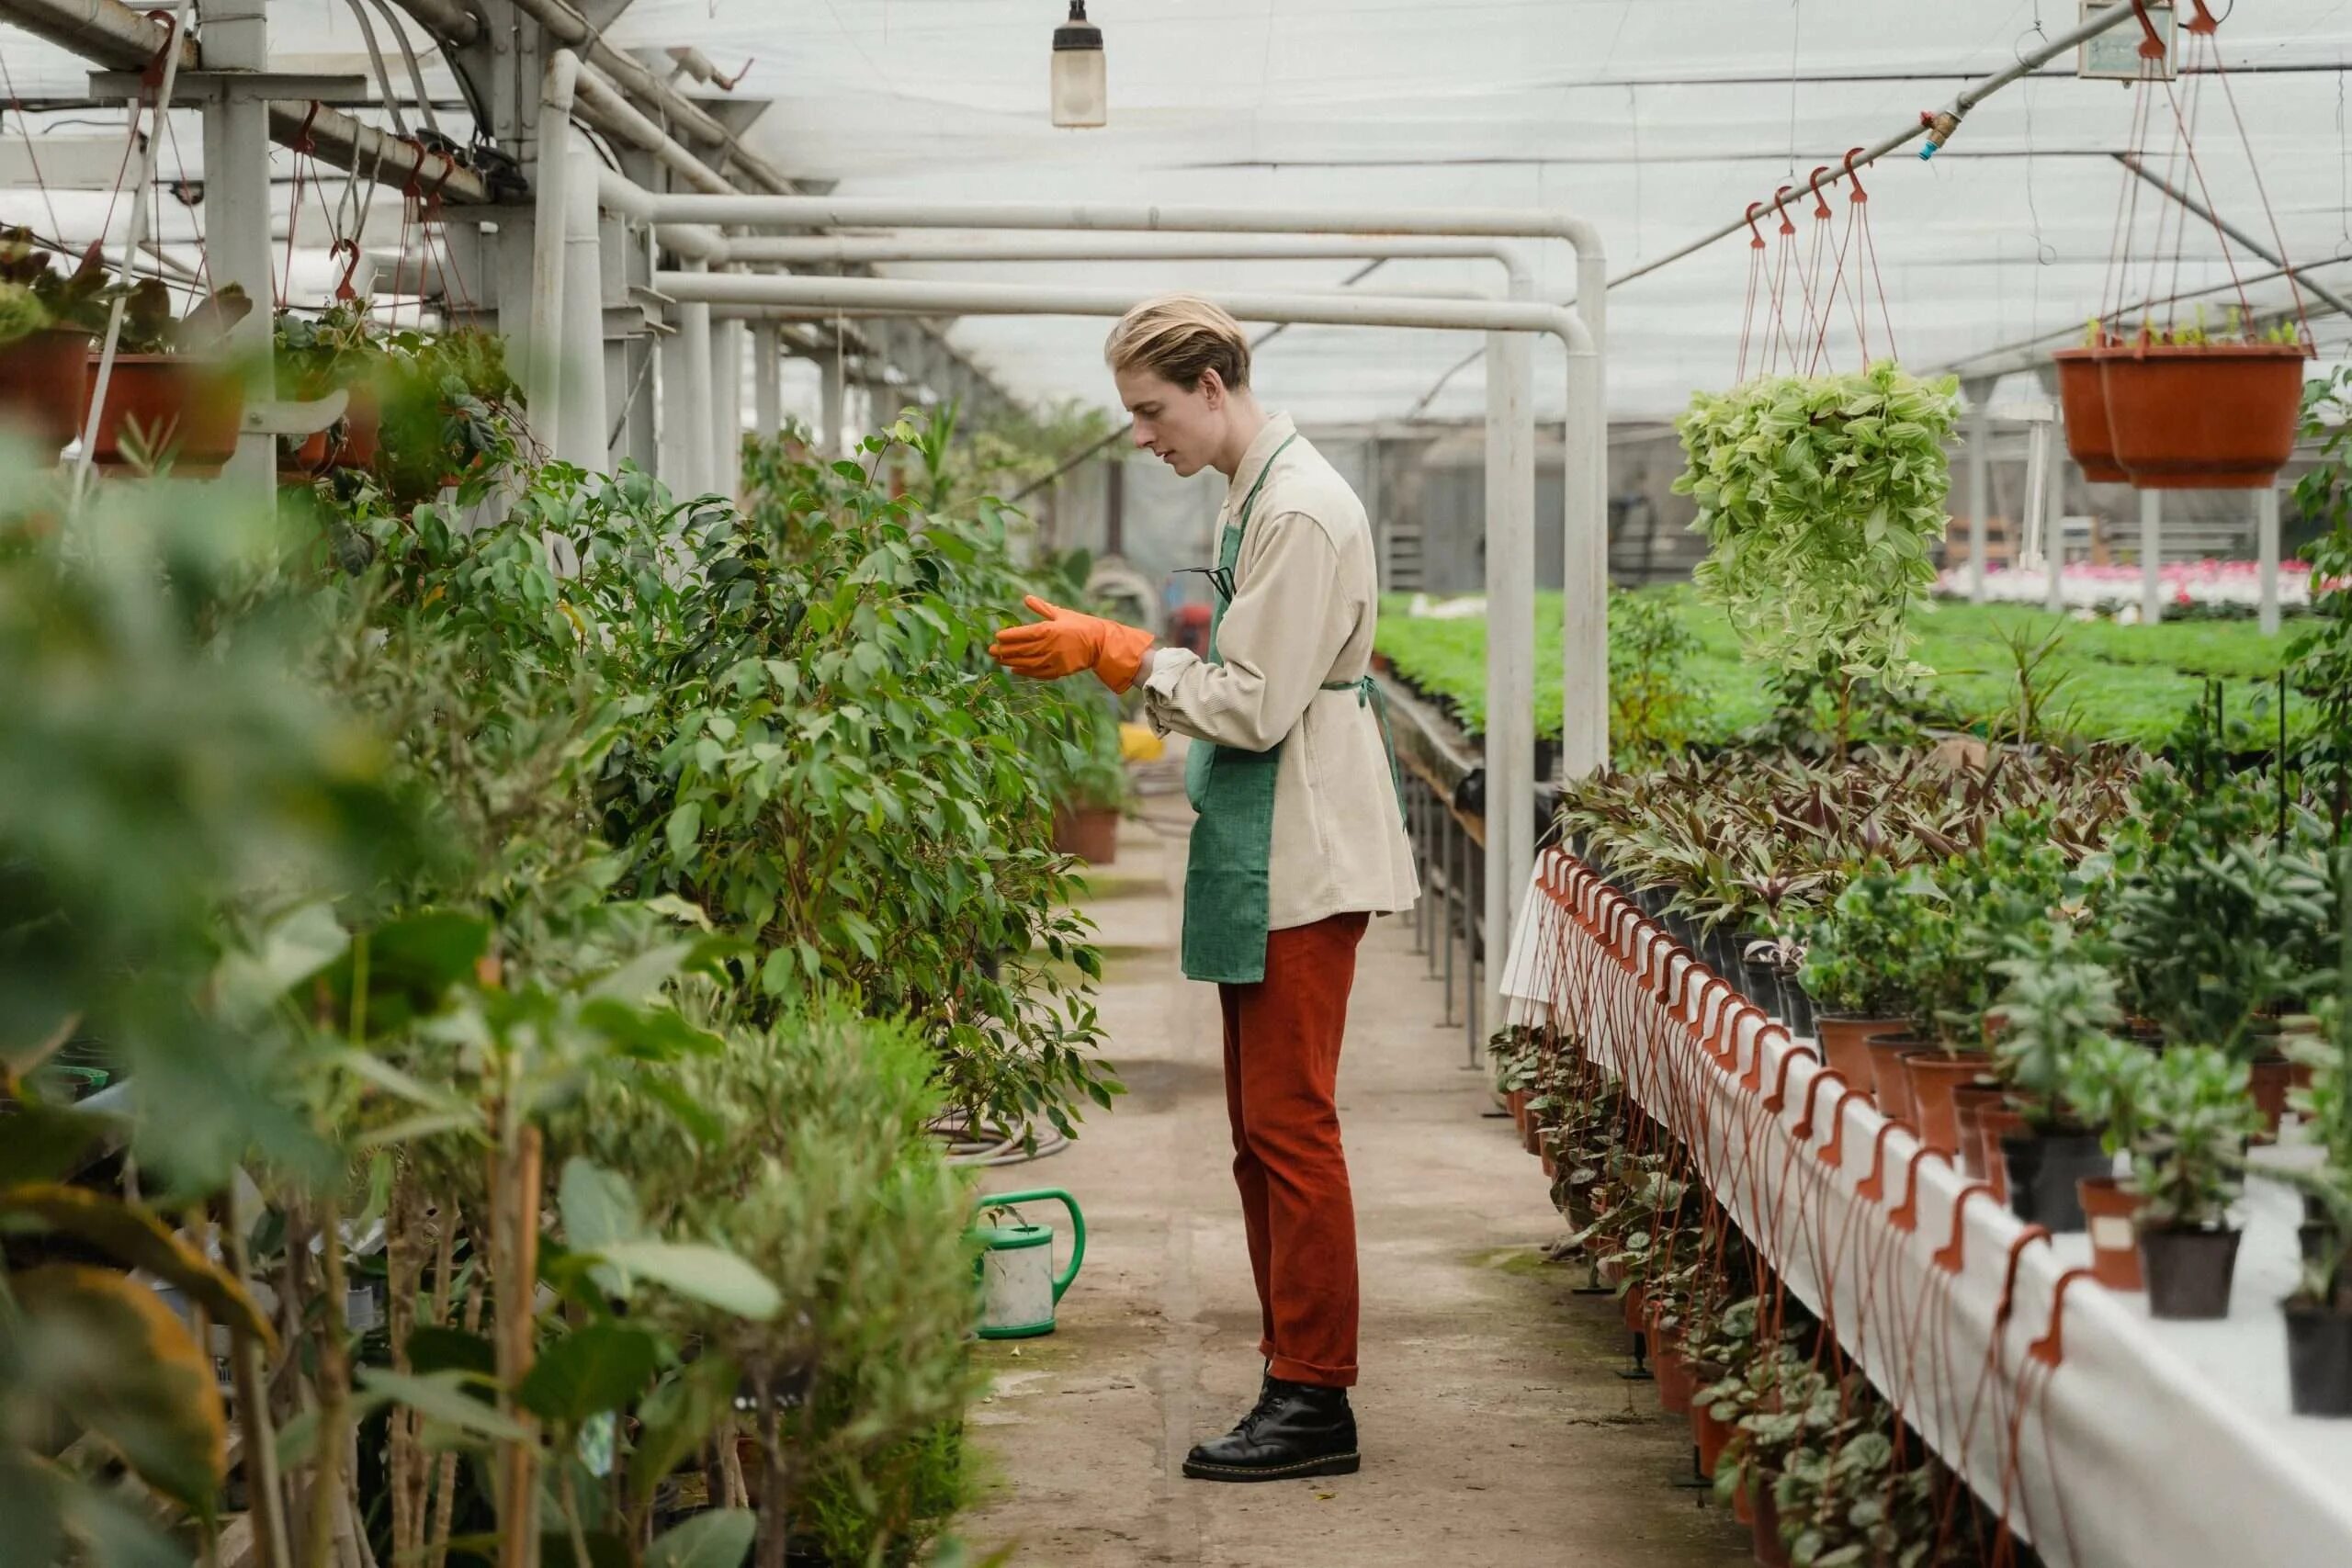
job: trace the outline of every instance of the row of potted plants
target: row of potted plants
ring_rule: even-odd
[[[49,457],[81,435],[95,389],[99,347],[118,300],[123,314],[91,458],[103,469],[151,471],[164,466],[186,478],[215,474],[235,450],[245,402],[245,376],[227,344],[227,332],[252,310],[252,301],[234,287],[211,293],[181,315],[160,278],[118,276],[92,252],[69,269],[19,229],[0,237],[0,423],[14,426]],[[333,424],[306,437],[280,440],[280,477],[300,483],[337,469],[368,472],[402,508],[513,462],[520,439],[520,391],[504,367],[503,340],[479,332],[387,332],[371,320],[365,301],[339,301],[316,313],[280,310],[272,331],[275,384],[282,399],[312,401],[338,389],[347,394],[345,412]]]
[[[1615,1292],[1628,1330],[1639,1337],[1662,1411],[1689,1420],[1697,1465],[1750,1531],[1756,1561],[1771,1568],[1885,1562],[1939,1568],[1993,1562],[1999,1528],[1948,1468],[1919,1444],[1773,1272],[1687,1167],[1684,1152],[1566,1034],[1516,1027],[1490,1040],[1490,1055],[1531,1147],[1542,1151],[1556,1203],[1575,1229],[1570,1239]]]

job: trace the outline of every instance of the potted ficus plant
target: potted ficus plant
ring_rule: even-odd
[[[2161,1318],[2226,1317],[2241,1231],[2230,1223],[2229,1211],[2243,1187],[2241,1152],[2260,1125],[2245,1064],[2216,1047],[2174,1045],[2164,1052],[2147,1085],[2147,1111],[2133,1146],[2132,1188],[2140,1197],[2139,1236],[2151,1311]]]
[[[109,276],[94,254],[70,274],[57,270],[51,254],[34,244],[28,231],[19,228],[0,235],[0,423],[17,426],[51,455],[79,435],[87,404],[87,349],[92,333],[104,326]]]
[[[228,360],[226,333],[252,310],[252,301],[237,285],[228,285],[199,300],[185,314],[176,314],[171,291],[159,279],[142,278],[127,291],[113,364],[107,373],[90,460],[106,468],[146,467],[166,458],[175,472],[192,477],[214,476],[235,452],[243,408],[243,380]],[[91,373],[95,397],[101,369],[94,348]]]
[[[396,508],[410,509],[448,489],[481,489],[521,458],[518,414],[524,400],[505,364],[503,339],[492,333],[464,329],[437,334],[398,332],[383,343],[379,447],[373,469]]]
[[[2090,351],[2100,379],[2114,460],[2139,489],[2258,489],[2269,487],[2293,451],[2306,363],[2315,352],[2295,322],[2284,322],[2267,333],[2253,331],[2234,310],[2220,331],[2208,333],[2200,310],[2193,323],[2159,329],[2146,322],[2117,343]]]

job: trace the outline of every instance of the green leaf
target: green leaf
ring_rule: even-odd
[[[699,1447],[730,1405],[741,1378],[737,1367],[724,1356],[707,1353],[684,1367],[646,1399],[639,1411],[640,1424],[629,1466],[629,1484],[633,1495],[640,1502],[651,1498],[660,1483]]]
[[[528,1433],[518,1423],[467,1391],[481,1381],[462,1371],[449,1371],[423,1375],[403,1375],[381,1367],[360,1367],[357,1376],[361,1385],[422,1413],[428,1418],[480,1437],[496,1440],[525,1440]]]
[[[678,807],[668,818],[665,829],[667,842],[673,857],[682,863],[686,859],[701,830],[702,803],[695,799]]]
[[[413,1329],[409,1337],[406,1349],[412,1373],[423,1375],[449,1371],[476,1374],[486,1379],[495,1378],[496,1349],[488,1337],[445,1325],[426,1325]]]
[[[711,1510],[690,1517],[655,1540],[646,1552],[646,1568],[740,1568],[752,1543],[756,1529],[756,1517],[747,1509]]]
[[[602,1251],[612,1244],[643,1240],[645,1232],[633,1186],[625,1177],[597,1166],[583,1156],[574,1156],[565,1162],[559,1183],[559,1206],[568,1245],[575,1251]]]
[[[782,1296],[775,1285],[737,1255],[707,1244],[623,1240],[594,1249],[606,1263],[687,1297],[753,1321],[771,1320],[782,1308]]]
[[[657,1359],[657,1342],[650,1333],[618,1324],[592,1324],[561,1336],[542,1352],[518,1389],[516,1397],[524,1405],[547,1419],[575,1428],[594,1413],[624,1409],[652,1378]]]

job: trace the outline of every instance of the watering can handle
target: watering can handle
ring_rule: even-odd
[[[1020,1202],[1055,1201],[1065,1206],[1072,1222],[1073,1232],[1072,1253],[1066,1269],[1053,1280],[1054,1302],[1058,1303],[1077,1276],[1082,1264],[1086,1247],[1086,1228],[1082,1213],[1070,1194],[1057,1188],[987,1196],[982,1201],[982,1209],[1006,1208]]]

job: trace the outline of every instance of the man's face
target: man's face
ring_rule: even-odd
[[[1151,451],[1183,477],[1191,477],[1209,465],[1224,436],[1225,390],[1215,371],[1204,373],[1198,387],[1188,390],[1147,369],[1133,369],[1115,372],[1114,378],[1121,400],[1134,420],[1133,441],[1136,448]]]

